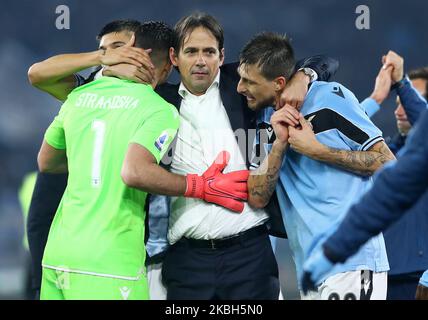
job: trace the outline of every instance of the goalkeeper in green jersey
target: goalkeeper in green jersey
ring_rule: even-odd
[[[151,49],[150,56],[155,67],[154,83],[147,85],[111,77],[104,77],[77,88],[69,94],[59,113],[46,132],[38,157],[39,171],[52,173],[69,172],[68,183],[51,228],[44,254],[41,299],[149,299],[148,288],[144,265],[145,260],[144,233],[145,203],[147,192],[175,196],[198,197],[236,211],[247,197],[246,187],[247,171],[221,174],[227,163],[227,155],[223,154],[202,176],[192,175],[182,176],[168,172],[158,165],[173,139],[179,126],[179,115],[176,109],[153,91],[154,87],[166,79],[172,69],[167,50],[174,45],[175,36],[171,28],[160,22],[147,22],[135,34],[135,47]]]

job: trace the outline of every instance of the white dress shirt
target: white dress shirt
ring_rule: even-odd
[[[201,174],[213,163],[219,152],[227,150],[231,156],[228,164],[223,172],[225,173],[238,170],[246,170],[246,162],[240,151],[226,111],[221,100],[219,87],[220,71],[204,95],[196,96],[189,92],[181,82],[179,89],[179,93],[182,98],[180,110],[180,126],[177,136],[177,142],[172,160],[171,171],[183,175],[190,173]],[[198,239],[218,239],[230,236],[262,224],[269,218],[263,209],[253,209],[246,203],[242,213],[236,213],[217,205],[205,202],[199,199],[180,197],[171,197],[171,211],[169,223],[168,240],[172,245],[182,237]]]

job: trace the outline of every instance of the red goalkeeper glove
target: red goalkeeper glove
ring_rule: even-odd
[[[211,166],[200,176],[196,174],[188,174],[186,177],[187,186],[184,196],[187,197],[199,198],[209,202],[214,203],[236,212],[243,212],[244,204],[242,201],[248,200],[247,182],[249,174],[249,170],[242,170],[224,174],[222,172],[227,165],[230,157],[230,154],[226,151],[221,151]]]

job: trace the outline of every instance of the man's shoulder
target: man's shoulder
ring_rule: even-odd
[[[313,106],[318,105],[322,105],[325,107],[336,108],[340,108],[341,106],[358,103],[358,101],[353,92],[343,85],[337,82],[333,82],[315,81],[311,86],[309,93],[308,91],[307,101]]]
[[[354,96],[354,95],[351,90],[350,90],[344,85],[338,82],[315,81],[311,86],[310,91],[311,92],[313,91],[318,93],[327,94],[331,94],[338,97],[344,98],[348,95],[350,95]]]
[[[124,84],[133,82],[129,81],[123,80],[117,78],[111,77],[103,76],[97,79],[86,83],[73,89],[68,96],[66,101],[72,97],[80,94],[93,91],[97,91],[99,92],[104,89],[108,89],[104,92],[109,93],[113,90],[121,88]]]
[[[240,78],[240,77],[237,70],[239,66],[239,62],[231,62],[233,63],[228,63],[221,66],[220,69],[221,74],[221,78],[230,80],[231,81],[238,82]]]
[[[179,114],[177,108],[158,94],[154,93],[156,98],[150,101],[152,102],[148,105],[149,109],[145,108],[145,112],[149,111],[148,112],[147,116],[151,115],[155,115],[160,116],[167,122],[171,124],[176,122],[178,127],[179,119]]]
[[[157,86],[155,90],[156,92],[171,91],[177,91],[178,94],[179,83],[175,84],[169,83],[168,81]]]
[[[220,68],[221,71],[224,72],[238,75],[237,69],[239,66],[239,62],[230,62],[232,63],[227,63],[222,65]]]
[[[150,92],[146,92],[146,94],[142,93],[139,98],[142,103],[147,106],[148,106],[151,113],[154,113],[162,111],[168,111],[172,110],[177,113],[177,109],[167,98],[162,95],[156,90],[150,90]]]
[[[172,104],[159,95],[156,95],[156,99],[154,101],[156,102],[154,108],[153,108],[154,110],[152,111],[162,111],[166,110],[169,111],[173,111],[174,114],[178,113],[177,108]]]
[[[237,92],[237,86],[240,79],[237,69],[239,65],[238,61],[233,63],[224,64],[224,65],[220,67],[220,91],[223,98],[227,97],[234,100],[237,99],[245,100],[243,96]]]
[[[181,100],[179,94],[178,95],[179,84],[164,83],[156,87],[155,92],[162,97],[162,98],[176,107],[179,107],[179,104]]]
[[[100,76],[100,77],[91,81],[85,83],[75,88],[73,91],[80,90],[78,89],[83,90],[86,88],[94,86],[99,86],[105,83],[115,83],[113,82],[119,83],[123,83],[127,82],[131,83],[131,81],[123,80],[115,77],[105,76]]]

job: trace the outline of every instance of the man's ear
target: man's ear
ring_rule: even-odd
[[[223,47],[220,51],[220,64],[218,65],[222,66],[224,62],[225,54],[224,55],[225,51]]]
[[[170,47],[169,51],[169,55],[172,65],[178,67],[178,54],[176,54],[175,49],[172,47]]]
[[[167,81],[172,70],[173,66],[170,60],[168,59],[165,63],[161,69],[159,69],[158,77],[157,81],[159,82],[157,84],[159,85],[164,83],[167,82]]]
[[[135,33],[133,32],[130,33],[130,38],[126,44],[124,46],[132,47],[135,46]]]
[[[286,83],[286,81],[285,77],[281,76],[279,77],[278,77],[273,80],[274,84],[274,88],[276,92],[282,91],[285,87]]]
[[[172,69],[173,69],[173,65],[172,65],[171,61],[168,61],[165,65],[163,69],[162,74],[163,74],[165,78],[165,82],[166,81],[171,73]]]

